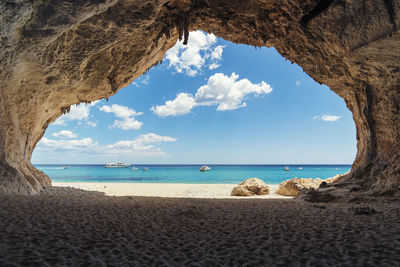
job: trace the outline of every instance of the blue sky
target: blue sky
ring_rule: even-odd
[[[165,54],[162,64],[157,66],[109,99],[72,107],[70,113],[61,117],[49,127],[33,153],[32,163],[70,163],[102,163],[120,161],[139,164],[164,163],[277,164],[352,164],[356,151],[355,128],[351,113],[346,107],[344,101],[328,88],[315,82],[298,66],[287,61],[272,48],[256,48],[245,45],[237,45],[203,32],[192,32],[189,37],[189,43],[187,47],[179,43]]]

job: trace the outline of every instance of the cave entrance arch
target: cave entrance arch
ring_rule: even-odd
[[[257,46],[274,46],[281,55],[300,66],[316,81],[327,85],[343,99],[353,114],[357,132],[357,155],[351,172],[342,186],[346,187],[344,194],[357,190],[381,194],[386,193],[394,194],[400,192],[400,89],[400,71],[398,64],[400,60],[399,1],[286,1],[216,1],[199,0],[147,1],[114,1],[89,2],[49,1],[35,1],[27,3],[16,3],[2,2],[0,11],[2,19],[0,60],[4,62],[1,72],[2,87],[0,93],[0,191],[15,193],[34,193],[51,183],[48,177],[29,164],[32,152],[47,126],[76,103],[93,101],[113,95],[162,59],[166,51],[174,45],[179,36],[186,38],[188,31],[202,30],[234,42]]]
[[[288,173],[283,171],[272,176],[257,172],[244,173],[234,179],[229,173],[225,180],[236,183],[247,177],[271,178],[267,183],[298,177],[328,178],[348,171],[350,167],[333,168],[326,173],[309,173],[309,166],[301,172],[296,168],[311,164],[351,164],[355,155],[355,130],[351,115],[343,100],[325,86],[318,85],[295,64],[291,64],[279,55],[274,48],[255,49],[247,45],[237,45],[199,31],[190,33],[189,44],[184,46],[181,41],[166,53],[162,65],[153,68],[112,97],[87,104],[72,106],[69,113],[60,117],[48,127],[44,136],[33,151],[32,160],[35,166],[46,173],[53,181],[62,180],[62,176],[79,175],[84,179],[85,173],[71,174],[73,164],[104,164],[108,162],[121,162],[132,163],[136,167],[153,167],[146,164],[256,164],[295,164]],[[128,171],[120,174],[125,178],[135,177],[145,173]],[[147,150],[140,140],[159,139],[156,143],[149,142],[153,148]],[[67,171],[56,170],[63,165],[69,166]],[[191,183],[202,183],[200,179]],[[173,157],[164,157],[167,153]],[[329,116],[323,114],[340,115]]]

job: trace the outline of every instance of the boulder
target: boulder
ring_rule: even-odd
[[[304,188],[309,189],[314,188],[312,189],[317,189],[319,186],[323,181],[322,179],[316,178],[317,179],[309,178],[296,178],[288,180],[287,180],[281,183],[276,193],[277,194],[285,196],[294,196]]]
[[[303,189],[317,189],[321,186],[322,187],[326,187],[329,185],[327,184],[336,183],[342,181],[345,176],[347,173],[343,175],[336,175],[336,176],[324,179],[314,178],[316,179],[310,178],[295,178],[288,180],[285,181],[280,184],[278,189],[275,194],[277,194],[285,196],[295,196]]]
[[[269,194],[269,186],[262,181],[261,179],[257,178],[251,178],[242,182],[233,188],[231,194],[233,196],[247,196],[260,195],[264,195]]]

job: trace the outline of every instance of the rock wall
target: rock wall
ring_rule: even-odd
[[[49,124],[68,110],[71,105],[109,97],[138,77],[155,64],[159,63],[167,50],[175,44],[179,36],[187,37],[188,31],[201,30],[213,33],[229,41],[257,46],[275,47],[279,53],[287,59],[298,64],[316,81],[327,85],[346,101],[348,108],[352,111],[357,130],[357,155],[352,170],[344,184],[350,189],[355,184],[363,191],[376,194],[396,194],[400,192],[400,25],[400,0],[306,0],[302,1],[254,0],[247,1],[233,0],[161,0],[157,1],[135,0],[90,0],[86,1],[16,0],[5,0],[0,3],[0,117],[0,191],[12,193],[33,193],[51,184],[50,178],[32,166],[30,162],[32,151]]]

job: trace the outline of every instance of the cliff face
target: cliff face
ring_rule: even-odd
[[[113,95],[162,59],[166,51],[175,44],[179,36],[186,35],[188,31],[199,30],[210,32],[233,42],[257,46],[274,46],[280,54],[290,61],[298,64],[319,83],[324,83],[345,100],[353,115],[357,130],[357,155],[351,172],[347,176],[346,187],[366,192],[391,194],[400,192],[400,11],[400,0],[359,1],[351,0],[308,0],[300,1],[256,0],[250,1],[228,0],[161,0],[157,1],[129,0],[52,1],[48,0],[5,0],[0,2],[0,81],[0,191],[12,193],[33,193],[52,183],[47,176],[33,167],[30,162],[32,151],[49,124],[69,109],[72,104],[92,101]]]

